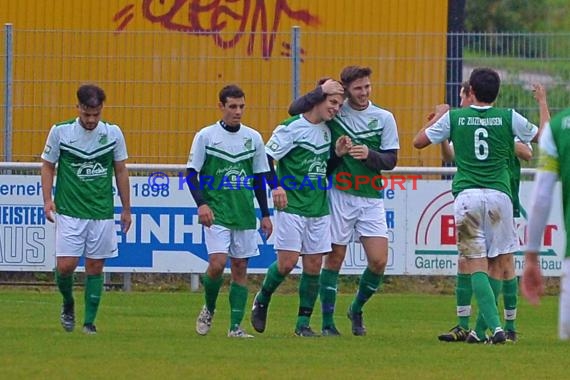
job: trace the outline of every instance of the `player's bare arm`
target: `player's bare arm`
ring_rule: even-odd
[[[125,161],[114,161],[114,168],[117,186],[122,206],[121,217],[121,224],[122,232],[125,233],[129,230],[132,222],[131,214],[130,193],[129,176]]]
[[[533,154],[531,148],[526,144],[519,141],[518,140],[515,144],[515,153],[517,157],[518,158],[525,161],[530,161],[532,158]]]
[[[540,298],[544,293],[544,284],[539,262],[539,253],[536,251],[525,251],[525,265],[521,282],[521,291],[524,297],[533,305],[538,305],[540,302]]]
[[[425,133],[426,129],[430,127],[449,111],[450,108],[448,104],[442,104],[437,106],[433,116],[422,128],[416,135],[413,140],[413,144],[416,149],[422,149],[432,144],[431,142]]]
[[[538,134],[537,134],[540,139],[540,135],[545,125],[550,119],[550,114],[547,102],[546,89],[542,84],[533,84],[533,93],[539,107],[539,112],[540,122]]]
[[[56,212],[55,204],[52,198],[53,181],[55,174],[55,164],[52,163],[46,160],[42,159],[41,174],[41,178],[42,190],[44,205],[44,212],[49,222],[55,222],[54,216],[55,210]]]

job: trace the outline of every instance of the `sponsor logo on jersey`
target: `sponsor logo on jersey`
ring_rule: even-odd
[[[91,161],[80,164],[71,164],[74,166],[79,166],[76,173],[77,177],[84,181],[88,181],[107,176],[107,168],[103,167],[99,162],[94,161]]]
[[[104,145],[108,143],[108,135],[106,134],[101,134],[100,133],[98,142],[100,145]]]

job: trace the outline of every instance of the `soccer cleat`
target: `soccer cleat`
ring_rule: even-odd
[[[351,321],[352,325],[352,331],[353,335],[358,336],[362,336],[366,335],[366,329],[364,325],[363,324],[362,312],[356,313],[352,312],[350,308],[349,307],[347,314],[348,319]]]
[[[93,335],[97,334],[96,326],[93,324],[84,324],[82,329],[83,333],[89,335]]]
[[[317,334],[312,330],[310,326],[302,326],[300,327],[295,329],[295,335],[301,337],[319,337],[319,335]]]
[[[494,333],[490,340],[490,343],[493,344],[505,344],[506,340],[506,335],[504,331],[500,328],[497,328]]]
[[[229,331],[227,336],[229,337],[236,338],[254,338],[254,336],[247,333],[239,326],[238,326],[234,329]]]
[[[61,325],[66,332],[70,332],[74,331],[75,323],[74,304],[65,305],[65,303],[62,307],[62,310],[60,316],[60,321]]]
[[[454,327],[448,332],[440,335],[439,334],[438,338],[440,341],[449,342],[458,342],[465,341],[469,335],[469,331],[458,325]]]
[[[268,306],[268,304],[263,304],[258,301],[258,297],[259,293],[257,293],[254,299],[253,304],[251,316],[251,322],[253,327],[257,332],[262,333],[265,331],[266,325]]]
[[[506,330],[505,333],[506,337],[506,341],[509,342],[516,342],[517,340],[517,335],[516,331],[512,330]]]
[[[487,336],[483,339],[480,339],[474,330],[471,330],[467,337],[466,336],[465,342],[469,344],[484,344],[488,343],[489,340]]]
[[[196,321],[196,332],[200,335],[206,335],[209,331],[210,330],[214,313],[210,312],[205,305],[204,305],[198,316],[197,320]]]
[[[334,326],[328,326],[323,328],[322,331],[322,336],[339,336],[341,335],[337,328],[333,325]]]

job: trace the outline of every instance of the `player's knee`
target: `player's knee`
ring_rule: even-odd
[[[332,252],[325,256],[324,263],[324,267],[329,270],[339,271],[344,261],[344,255],[339,255]]]
[[[287,260],[282,260],[282,261],[278,263],[278,270],[281,275],[286,275],[290,273],[294,268],[297,262],[295,259],[295,261]]]
[[[218,262],[210,262],[207,271],[208,276],[211,278],[216,278],[220,277],[223,273],[225,266]]]
[[[369,258],[368,267],[375,273],[383,273],[386,267],[387,263],[387,258],[385,255],[381,255],[381,256],[370,259]]]

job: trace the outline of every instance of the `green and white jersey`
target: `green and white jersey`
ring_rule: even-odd
[[[539,170],[553,173],[557,175],[560,179],[562,187],[562,197],[564,221],[566,228],[566,241],[570,243],[570,148],[570,109],[566,109],[555,115],[545,127],[541,135],[539,145],[540,153]],[[570,259],[570,244],[566,243],[565,257]]]
[[[253,199],[253,184],[254,174],[268,172],[269,168],[261,135],[252,128],[242,124],[237,132],[231,132],[224,129],[218,122],[200,130],[194,138],[186,167],[194,169],[200,174],[200,184],[206,201],[214,214],[216,224],[234,230],[256,229],[256,217]]]
[[[427,137],[434,144],[440,143],[446,139],[450,138],[454,145],[457,173],[454,177],[452,185],[452,192],[454,196],[467,189],[493,189],[506,193],[512,200],[511,175],[509,168],[509,162],[514,154],[514,136],[518,137],[524,143],[530,142],[539,129],[514,110],[502,108],[471,106],[449,111],[425,131]]]
[[[114,202],[112,180],[114,173],[114,161],[125,161],[128,157],[124,138],[119,126],[101,120],[95,129],[90,131],[82,128],[78,118],[53,125],[50,131],[41,158],[49,162],[58,164],[55,196],[56,212],[60,214],[85,219],[112,219],[114,214]]]
[[[375,151],[396,149],[400,148],[397,128],[395,119],[392,113],[377,106],[370,102],[368,107],[363,110],[355,110],[345,101],[336,117],[327,123],[331,130],[332,141],[336,141],[341,135],[346,135],[351,138],[353,145],[367,145],[369,149]],[[353,182],[356,176],[364,176],[371,179],[381,174],[369,168],[361,161],[345,154],[341,163],[335,170],[333,174],[333,182],[335,186],[346,186],[346,182],[337,182],[337,175],[342,173],[342,177],[345,181],[351,177]],[[381,198],[382,192],[377,189],[383,187],[379,176],[375,184],[370,183],[361,185],[356,189],[355,185],[344,191],[353,195],[371,198]]]
[[[325,123],[314,124],[310,122],[300,114],[282,122],[274,131],[266,146],[266,153],[278,161],[277,168],[277,173],[281,186],[286,190],[288,203],[285,212],[307,217],[319,217],[329,214],[326,190],[327,186],[326,179],[327,160],[330,156],[331,142],[331,133]]]

